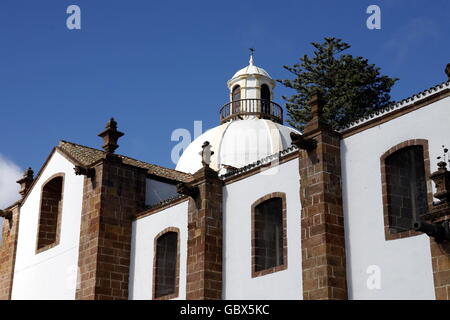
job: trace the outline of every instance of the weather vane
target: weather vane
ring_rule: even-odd
[[[253,48],[249,48],[249,49],[251,53],[251,55],[254,55],[255,49]]]

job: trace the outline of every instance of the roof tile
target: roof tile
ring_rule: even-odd
[[[89,166],[100,160],[105,158],[106,152],[104,151],[62,140],[57,147],[83,166]],[[137,160],[132,158],[121,155],[117,155],[123,160],[123,163],[140,168],[147,169],[149,174],[175,181],[186,182],[192,179],[192,175],[190,174],[171,169]]]

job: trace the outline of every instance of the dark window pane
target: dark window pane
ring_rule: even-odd
[[[265,84],[264,83],[261,87],[261,102],[262,110],[261,110],[263,113],[270,114],[270,91],[269,87]]]
[[[255,271],[259,271],[278,266],[283,264],[283,233],[282,210],[282,198],[273,198],[258,205],[255,209],[255,236]]]
[[[238,85],[233,88],[232,93],[233,109],[232,113],[239,113],[240,111],[240,103],[242,102],[238,101],[241,99],[241,90],[239,85]]]
[[[398,232],[410,230],[414,221],[419,219],[422,214],[426,213],[427,209],[427,193],[423,154],[423,148],[419,146],[404,148],[394,153],[386,159],[385,163],[386,169],[386,177],[388,196],[389,218],[389,224],[392,231]]]
[[[159,297],[174,293],[176,285],[177,249],[177,233],[173,232],[167,232],[157,239],[156,254],[156,273],[155,296]]]

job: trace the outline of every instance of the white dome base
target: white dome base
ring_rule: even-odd
[[[227,166],[239,168],[286,149],[291,146],[290,132],[300,133],[296,130],[269,120],[254,118],[256,119],[236,120],[225,123],[207,131],[192,142],[186,149],[177,163],[176,170],[193,174],[201,168],[201,157],[202,145],[205,141],[209,141],[212,147],[213,154],[211,158],[210,168],[218,171]]]

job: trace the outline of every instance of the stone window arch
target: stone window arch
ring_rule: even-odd
[[[43,185],[41,191],[41,199],[38,226],[36,254],[49,249],[59,244],[60,238],[63,201],[64,177],[64,173],[58,173],[49,178]]]
[[[155,237],[154,244],[154,255],[153,278],[153,299],[166,300],[172,299],[178,297],[179,293],[179,280],[180,252],[179,229],[174,227],[169,227],[162,231]]]
[[[285,193],[279,192],[274,192],[263,197],[254,202],[251,207],[252,241],[251,239],[252,255],[252,277],[256,277],[283,270],[287,268],[287,237],[286,214],[286,197]]]
[[[380,157],[382,188],[382,194],[383,204],[385,237],[387,241],[422,234],[414,231],[412,225],[414,221],[419,220],[423,214],[427,213],[428,209],[432,203],[432,194],[431,181],[429,180],[430,172],[430,167],[428,145],[428,141],[424,139],[413,139],[401,143],[391,148]]]

